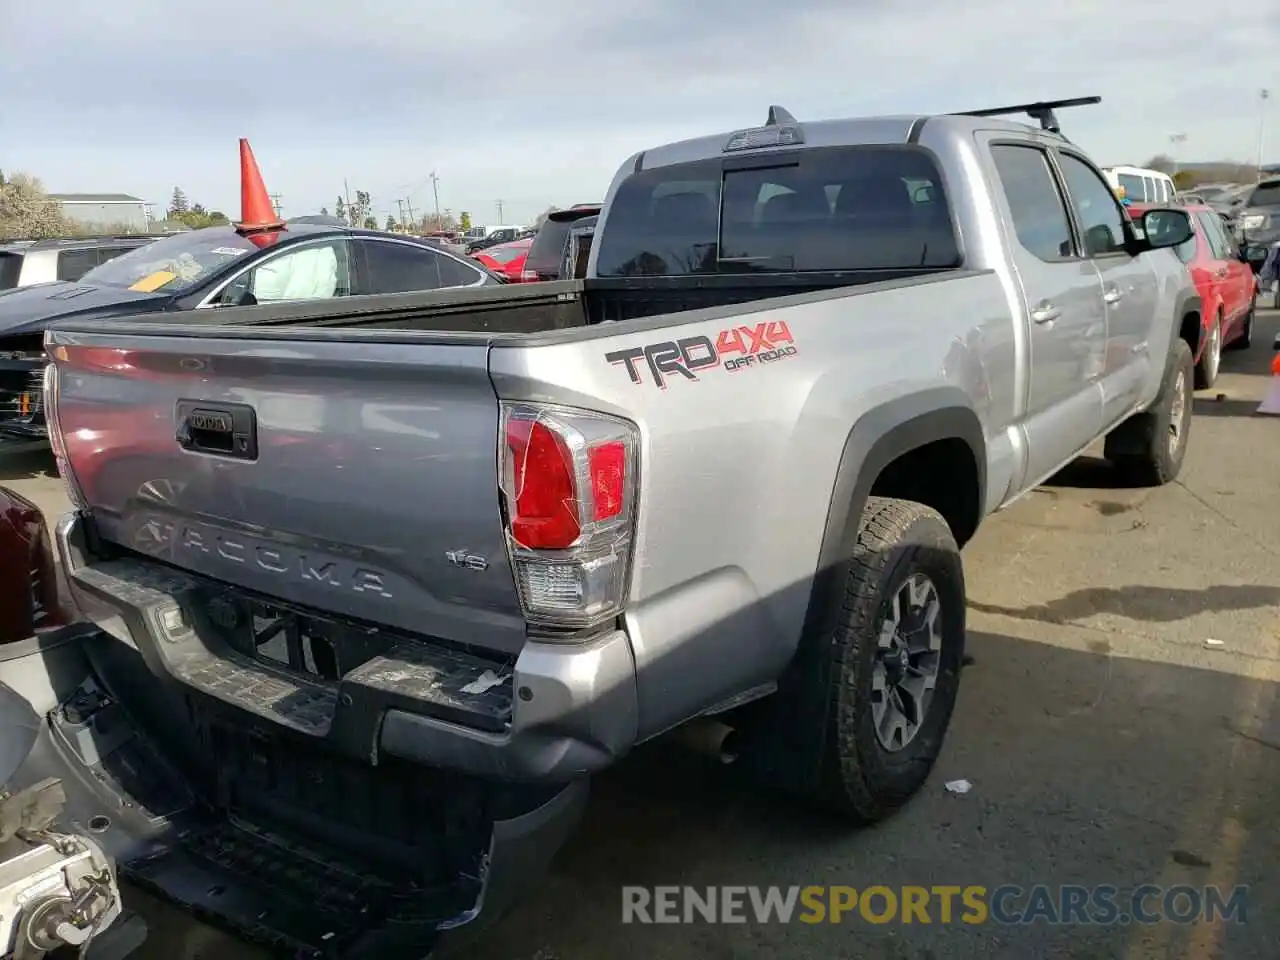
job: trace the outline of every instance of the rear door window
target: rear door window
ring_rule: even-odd
[[[92,248],[81,250],[62,250],[57,253],[57,280],[62,281],[78,281],[90,270],[99,265],[98,251]]]
[[[451,257],[441,255],[436,258],[440,274],[441,287],[452,287],[476,285],[484,281],[484,274],[477,270]]]
[[[373,294],[387,294],[434,290],[441,287],[439,258],[433,250],[404,243],[372,240],[361,240],[356,243],[363,251],[368,275],[366,292]]]
[[[717,159],[656,168],[633,175],[620,186],[598,238],[597,274],[606,277],[943,268],[958,265],[961,259],[942,178],[932,155],[915,147],[877,146],[804,150],[790,156]]]
[[[1075,252],[1068,212],[1045,152],[1037,147],[999,144],[992,146],[991,152],[1009,208],[1018,242],[1025,250],[1046,263],[1074,258]]]

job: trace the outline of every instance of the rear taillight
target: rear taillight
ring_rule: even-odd
[[[639,434],[635,424],[603,414],[536,404],[503,404],[500,483],[501,487],[510,555],[526,617],[532,622],[571,628],[589,627],[617,615],[625,603],[634,534]]]
[[[519,282],[539,282],[539,275],[536,271],[530,270],[521,270],[519,276]]]
[[[62,479],[68,498],[76,509],[85,509],[87,504],[70,464],[60,422],[57,399],[59,372],[55,363],[51,362],[44,367],[43,376],[43,406],[47,433],[58,471]]]

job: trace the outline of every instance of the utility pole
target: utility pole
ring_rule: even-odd
[[[503,218],[503,202],[500,198],[496,203],[497,216],[499,225],[506,223]]]
[[[352,221],[353,217],[351,210],[351,205],[348,182],[346,178],[344,178],[344,195],[346,214],[349,223]]]
[[[1257,156],[1257,180],[1261,181],[1263,177],[1263,167],[1265,163],[1265,140],[1267,112],[1267,102],[1270,97],[1270,90],[1263,87],[1260,91],[1260,99]]]
[[[1173,170],[1172,175],[1175,179],[1179,171],[1179,155],[1181,145],[1186,142],[1188,136],[1184,133],[1174,133],[1169,136],[1173,165]]]
[[[432,183],[433,190],[435,214],[438,223],[440,219],[440,215],[439,194],[438,189],[439,179],[436,172],[432,171],[430,175],[430,179]]]
[[[412,205],[411,198],[406,198],[405,202],[408,210],[408,215],[410,224],[413,224],[416,230],[417,222]]]
[[[397,200],[399,215],[399,223],[402,229],[406,226],[404,215],[404,201],[400,199]]]

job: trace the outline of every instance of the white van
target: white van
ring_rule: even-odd
[[[1172,203],[1177,191],[1170,176],[1158,170],[1128,166],[1105,167],[1102,171],[1113,189],[1123,188],[1125,198],[1133,202],[1142,203]]]

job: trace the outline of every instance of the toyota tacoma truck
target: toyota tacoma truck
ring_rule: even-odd
[[[62,699],[43,698],[41,738],[20,776],[64,779],[74,818],[101,817],[99,841],[129,879],[248,936],[321,955],[410,956],[506,905],[572,830],[588,779],[645,741],[679,728],[715,730],[714,751],[763,781],[862,823],[887,817],[923,785],[942,746],[961,680],[966,606],[960,550],[986,516],[1016,499],[1103,436],[1116,467],[1154,485],[1176,478],[1187,448],[1198,299],[1172,247],[1192,236],[1185,214],[1165,210],[1157,240],[1137,233],[1094,163],[1058,131],[1055,102],[962,114],[803,122],[774,107],[763,126],[646,149],[621,165],[601,211],[584,278],[537,285],[221,309],[216,313],[57,323],[47,334],[46,400],[55,454],[75,508],[55,529],[62,562],[79,608],[102,628],[79,672],[61,671]]]

